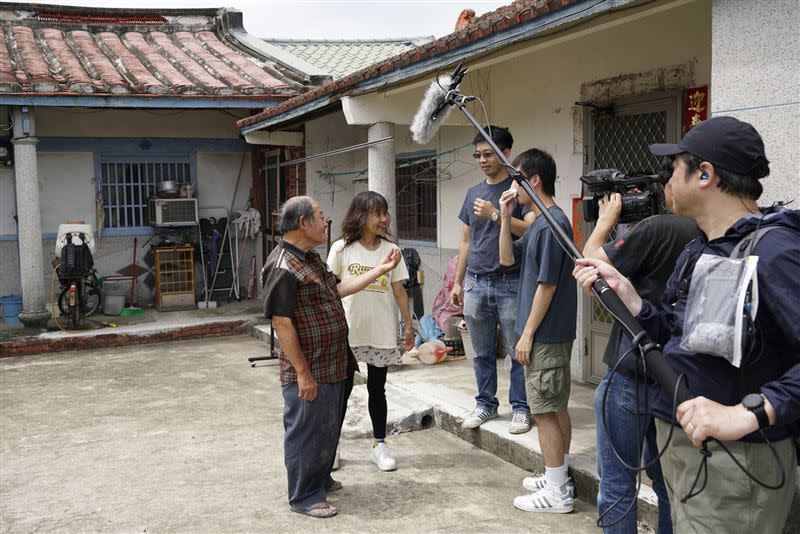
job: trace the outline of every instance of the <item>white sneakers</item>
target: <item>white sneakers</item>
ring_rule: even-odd
[[[516,497],[513,502],[514,507],[524,511],[550,513],[569,513],[573,511],[573,500],[566,483],[559,487],[555,487],[548,485],[536,492],[526,495]]]
[[[531,428],[532,424],[532,418],[530,414],[523,412],[514,412],[512,415],[512,419],[509,425],[509,433],[514,434],[520,434],[528,432]]]
[[[478,427],[489,420],[498,417],[498,410],[490,411],[480,407],[476,407],[464,420],[462,424],[462,429],[473,429]]]
[[[397,469],[397,463],[391,452],[386,444],[382,442],[377,442],[372,446],[370,456],[371,462],[375,464],[381,471],[392,471]],[[340,450],[337,446],[332,469],[334,471],[340,467]]]
[[[532,492],[536,492],[542,489],[547,485],[546,476],[544,474],[537,476],[523,478],[522,487]],[[573,477],[569,477],[565,485],[570,494],[570,496],[574,498],[575,488]]]
[[[382,471],[392,471],[398,468],[395,460],[386,444],[382,442],[378,442],[373,445],[371,452],[371,461]]]
[[[473,429],[477,428],[487,421],[498,417],[498,412],[496,409],[491,411],[481,407],[476,407],[464,420],[461,426],[464,429]],[[509,433],[514,434],[521,434],[529,431],[532,426],[532,417],[529,413],[519,412],[514,412],[509,426]]]

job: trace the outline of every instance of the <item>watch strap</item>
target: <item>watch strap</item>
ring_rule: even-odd
[[[763,429],[770,426],[769,419],[768,415],[763,404],[762,405],[750,409],[756,416],[758,421],[759,429]]]
[[[742,401],[743,406],[753,413],[757,418],[759,429],[762,429],[770,426],[768,415],[765,408],[764,397],[759,394],[749,394]]]

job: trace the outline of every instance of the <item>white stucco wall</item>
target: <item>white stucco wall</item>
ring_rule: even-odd
[[[343,173],[358,172],[367,168],[367,148],[326,158],[311,160],[306,163],[306,193],[318,201],[326,216],[333,220],[332,231],[332,240],[338,236],[343,218],[354,195],[367,188],[363,185],[353,184],[355,178],[366,178],[366,172],[363,176],[351,175],[327,176],[326,173]],[[341,113],[335,113],[313,120],[306,124],[305,147],[306,155],[310,156],[349,146],[367,141],[367,129],[363,127],[351,127],[347,125]]]
[[[37,135],[42,137],[141,137],[182,138],[239,138],[240,132],[235,126],[235,121],[250,114],[244,111],[236,110],[153,110],[149,109],[133,110],[63,108],[37,108],[36,116],[37,124]]]
[[[203,212],[213,207],[222,207],[227,211],[232,205],[234,211],[243,210],[247,203],[252,185],[252,161],[250,153],[236,153],[209,153],[197,152],[197,174],[199,209]],[[235,198],[234,193],[240,166],[242,166],[241,176]]]
[[[38,159],[42,233],[57,233],[59,225],[69,220],[81,220],[96,227],[95,206],[94,164],[91,152],[38,152]]]
[[[712,76],[711,109],[714,115],[731,115],[752,124],[762,134],[772,173],[762,181],[764,192],[760,202],[763,206],[778,200],[800,200],[800,93],[800,6],[796,0],[777,0],[767,3],[742,0],[714,0],[712,14]]]

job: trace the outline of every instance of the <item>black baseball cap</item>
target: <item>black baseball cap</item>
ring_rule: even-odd
[[[690,130],[678,144],[650,144],[650,152],[657,156],[669,156],[686,152],[711,163],[715,166],[734,173],[758,179],[769,175],[769,169],[762,138],[752,125],[729,116],[717,116],[704,121]]]

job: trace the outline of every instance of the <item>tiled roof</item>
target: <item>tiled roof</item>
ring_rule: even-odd
[[[270,59],[242,46],[229,30],[242,30],[227,27],[232,11],[211,9],[155,10],[91,8],[0,3],[0,94],[84,96],[89,95],[139,95],[185,97],[198,96],[241,97],[257,95],[294,96],[304,87],[283,68]]]
[[[294,40],[264,39],[264,41],[283,49],[294,56],[298,57],[318,67],[337,79],[344,77],[361,69],[412,49],[422,44],[432,41],[434,36],[416,38],[384,40]]]
[[[443,55],[454,50],[470,45],[494,34],[503,32],[571,5],[581,3],[586,0],[518,0],[508,5],[470,20],[468,25],[452,33],[367,67],[345,77],[331,82],[311,90],[258,114],[237,121],[237,126],[243,128],[286,113],[316,100],[343,94],[365,81],[376,78],[421,61]]]

